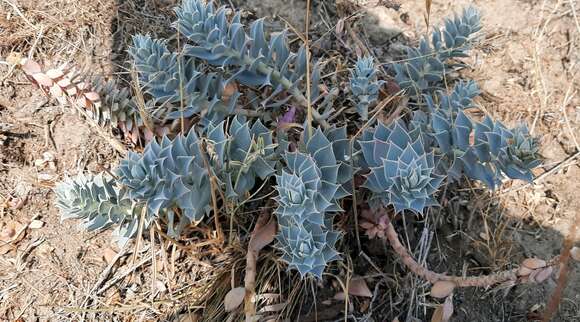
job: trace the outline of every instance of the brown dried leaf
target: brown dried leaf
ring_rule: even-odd
[[[249,251],[259,252],[262,249],[269,244],[274,240],[276,234],[277,224],[275,220],[272,219],[265,225],[259,228],[253,232],[249,244]]]
[[[522,262],[522,266],[524,266],[530,269],[535,269],[542,268],[546,266],[546,261],[536,258],[527,258]]]
[[[78,92],[76,87],[75,86],[71,86],[65,89],[65,90],[68,96],[72,96],[77,95]]]
[[[246,291],[244,287],[238,287],[231,289],[226,295],[224,299],[224,305],[226,312],[230,312],[234,310],[240,306],[240,305],[244,300],[245,295]]]
[[[75,86],[80,90],[84,90],[82,91],[89,89],[90,85],[87,83],[82,81],[80,82]]]
[[[117,253],[117,252],[110,248],[105,248],[103,251],[103,258],[107,264],[111,264],[114,258],[116,257]]]
[[[37,63],[29,59],[25,59],[27,60],[22,65],[22,70],[27,74],[31,76],[38,73],[41,73],[42,70],[40,65]]]
[[[52,79],[45,74],[43,73],[37,73],[32,75],[32,78],[40,85],[48,87],[52,86],[54,83]]]
[[[43,227],[44,226],[44,222],[40,220],[34,220],[30,222],[29,227],[29,228],[34,229],[39,229]]]
[[[200,320],[200,316],[198,314],[194,313],[183,313],[185,314],[181,314],[177,319],[178,322],[197,322]]]
[[[348,293],[351,295],[363,297],[368,297],[372,299],[373,295],[368,286],[366,282],[363,278],[358,278],[354,277],[350,282],[348,288]]]
[[[570,251],[571,258],[575,260],[576,261],[580,261],[580,247],[576,247],[575,245]]]
[[[87,99],[93,102],[96,102],[100,100],[100,97],[98,93],[94,92],[88,92],[84,93],[84,95]]]
[[[537,283],[541,283],[548,279],[552,274],[554,269],[550,266],[545,268],[534,270],[530,275],[530,279],[535,282]]]
[[[344,301],[346,298],[346,296],[344,292],[338,292],[338,294],[337,292],[333,298],[336,300],[340,301]]]
[[[25,232],[25,226],[17,221],[10,221],[4,225],[0,231],[0,255],[8,253],[13,247],[13,244],[21,240],[24,238]]]
[[[68,88],[71,84],[70,80],[68,78],[64,78],[58,81],[57,80],[57,85],[64,89]]]
[[[443,320],[443,305],[440,305],[436,307],[433,313],[431,320],[431,322],[442,322]]]
[[[452,295],[447,297],[444,303],[436,308],[432,316],[431,321],[432,322],[448,322],[450,319],[452,315],[454,310],[453,308]]]
[[[47,76],[54,80],[60,78],[64,75],[62,71],[58,69],[51,69],[45,72],[46,76]]]
[[[64,94],[60,86],[56,85],[52,85],[50,89],[50,93],[54,96],[58,97]]]
[[[444,298],[450,295],[453,291],[456,286],[457,285],[453,282],[449,281],[439,281],[433,284],[430,294],[431,296],[437,298]]]
[[[229,82],[224,88],[222,95],[222,99],[226,102],[229,102],[229,100],[233,94],[234,95],[238,90],[238,87],[236,83],[234,82]]]
[[[335,33],[339,36],[343,33],[344,29],[345,18],[340,18],[342,19],[339,19],[336,25],[335,29]]]
[[[526,258],[522,263],[517,273],[518,276],[527,276],[534,272],[536,269],[545,267],[547,263],[543,260],[535,258]]]

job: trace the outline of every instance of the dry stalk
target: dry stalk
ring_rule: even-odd
[[[560,263],[560,256],[556,256],[539,267],[529,267],[524,265],[519,268],[503,271],[487,275],[467,277],[459,276],[453,276],[434,272],[424,267],[413,258],[399,240],[398,235],[389,219],[386,219],[386,237],[396,254],[400,257],[403,264],[415,274],[432,283],[446,281],[454,283],[456,287],[487,287],[506,282],[513,282],[514,284],[523,283],[541,282],[544,279],[534,279],[541,273],[546,274],[552,272],[552,267]]]
[[[257,262],[260,250],[273,241],[276,233],[276,222],[270,218],[269,213],[263,212],[259,217],[251,236],[246,256],[246,268],[244,282],[245,291],[244,302],[244,309],[246,318],[246,322],[250,322],[255,321],[256,313],[256,284]]]
[[[572,253],[570,253],[576,239],[577,224],[580,219],[580,212],[577,212],[573,221],[570,226],[570,229],[565,239],[564,239],[560,257],[561,258],[560,263],[561,268],[556,287],[552,294],[544,312],[542,322],[549,322],[558,309],[563,293],[565,287],[567,283],[569,270],[569,266],[568,264]]]

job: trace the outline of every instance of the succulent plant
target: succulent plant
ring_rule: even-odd
[[[304,134],[300,145],[301,151],[288,152],[283,156],[287,166],[276,178],[278,195],[276,199],[278,206],[275,212],[279,223],[278,246],[284,254],[282,259],[288,263],[290,269],[297,269],[303,277],[308,274],[321,278],[322,272],[328,263],[339,258],[334,246],[340,234],[332,230],[332,212],[342,211],[337,200],[349,194],[342,186],[341,180],[348,174],[350,169],[342,166],[341,160],[345,160],[344,146],[345,142],[339,140],[341,136],[340,130],[334,130],[330,136],[336,139],[338,144],[334,145],[321,130],[317,129],[311,137]]]
[[[217,74],[198,70],[192,58],[186,58],[182,55],[168,50],[164,41],[152,39],[148,36],[138,35],[133,37],[133,45],[129,50],[140,78],[141,84],[155,100],[156,104],[147,107],[150,114],[154,119],[163,121],[178,119],[182,117],[188,118],[200,112],[212,121],[220,121],[233,112],[239,94],[237,90],[227,101],[222,98],[226,82]]]
[[[232,77],[246,85],[253,86],[272,86],[274,90],[272,96],[286,90],[296,89],[296,85],[305,77],[307,65],[307,52],[302,46],[296,54],[289,50],[286,32],[278,33],[267,40],[264,31],[263,19],[256,20],[250,26],[250,34],[247,34],[241,21],[241,12],[237,11],[229,22],[225,7],[215,8],[212,2],[205,4],[200,0],[184,0],[181,6],[175,9],[178,19],[175,26],[179,31],[196,45],[185,45],[184,54],[204,60],[211,64],[233,69]],[[313,64],[311,85],[313,101],[318,95],[318,82],[320,75],[318,69],[318,64]]]
[[[91,88],[77,78],[72,70],[53,70],[43,73],[37,63],[20,58],[20,65],[30,79],[45,90],[69,100],[77,100],[100,125],[118,126],[136,142],[143,136],[151,139],[142,153],[128,152],[116,171],[117,180],[108,175],[79,174],[76,178],[66,178],[55,190],[63,219],[78,218],[89,231],[116,225],[115,236],[124,242],[136,235],[140,227],[146,228],[159,219],[167,225],[168,235],[177,237],[185,225],[202,220],[210,211],[211,177],[215,177],[228,202],[244,202],[255,190],[256,182],[276,178],[277,247],[289,269],[298,271],[300,275],[320,278],[328,264],[341,258],[335,246],[342,233],[333,229],[334,214],[342,211],[340,200],[354,193],[353,176],[360,167],[367,171],[364,185],[370,192],[368,202],[374,209],[363,211],[361,226],[369,237],[386,237],[389,225],[386,213],[374,211],[380,206],[393,206],[396,212],[408,210],[422,214],[427,207],[438,205],[435,196],[444,178],[457,179],[463,175],[494,188],[505,178],[532,180],[532,168],[541,164],[538,143],[523,124],[511,130],[487,116],[480,122],[473,121],[465,110],[474,106],[474,99],[480,92],[476,82],[459,80],[449,93],[443,85],[447,73],[455,68],[452,59],[465,56],[473,42],[473,36],[481,29],[479,13],[471,7],[445,22],[443,29],[435,28],[430,37],[421,39],[418,48],[408,48],[407,59],[394,65],[396,83],[411,96],[412,116],[389,124],[377,123],[351,145],[346,128],[327,123],[333,109],[333,94],[319,95],[320,65],[310,61],[304,45],[296,53],[290,50],[286,32],[265,35],[263,19],[255,20],[246,31],[238,11],[230,17],[226,7],[215,8],[211,1],[185,0],[176,10],[178,20],[174,25],[190,42],[177,52],[169,50],[165,41],[137,34],[129,51],[144,91],[144,103],[132,98],[128,90],[118,88],[113,81],[95,80]],[[304,107],[313,103],[312,116],[325,129],[306,127],[297,145],[293,141],[293,132],[285,130],[288,124],[297,122],[297,106],[293,106],[278,119],[277,134],[264,125],[275,119],[271,114],[261,120],[250,120],[233,114],[256,115],[235,108],[240,94],[231,81],[250,87],[271,86],[270,97],[260,103],[266,108],[283,106],[291,98]],[[350,77],[351,97],[362,120],[368,120],[369,109],[377,100],[381,85],[373,57],[358,58]],[[186,118],[190,132],[156,140],[150,130],[156,134]],[[304,95],[305,77],[312,64],[310,103]],[[197,60],[206,61],[210,66],[195,64]]]
[[[463,174],[470,178],[484,182],[488,187],[493,188],[500,184],[504,175],[512,179],[532,180],[531,169],[539,165],[541,161],[536,140],[530,136],[525,126],[520,126],[511,131],[499,121],[494,121],[489,117],[485,117],[482,122],[475,123],[462,111],[466,108],[472,106],[472,100],[479,92],[475,83],[458,83],[450,95],[439,94],[439,103],[436,104],[431,96],[425,95],[430,114],[416,120],[416,123],[429,122],[429,126],[423,127],[428,135],[433,138],[437,149],[439,172],[447,174],[450,179],[457,179]]]
[[[422,134],[419,129],[409,130],[405,124],[400,120],[388,126],[380,123],[373,129],[365,131],[362,138],[359,142],[364,158],[370,169],[364,186],[372,192],[370,202],[375,207],[381,204],[385,206],[393,205],[397,213],[405,210],[413,210],[421,214],[425,207],[437,205],[434,195],[437,191],[444,177],[436,173],[434,156],[432,152],[426,152]]]
[[[88,231],[103,230],[112,226],[116,226],[113,232],[113,239],[122,247],[128,240],[136,235],[139,225],[139,220],[142,207],[133,203],[126,195],[124,191],[117,186],[115,181],[111,176],[104,174],[93,175],[80,172],[76,177],[67,177],[55,187],[56,199],[56,207],[60,209],[62,220],[71,219],[77,219],[82,220],[82,227]]]
[[[126,187],[129,198],[146,205],[149,217],[157,217],[174,207],[180,208],[182,213],[177,231],[187,223],[200,221],[209,210],[210,193],[211,189],[208,169],[205,166],[203,156],[199,146],[200,142],[193,128],[186,136],[180,134],[172,140],[166,137],[162,138],[160,143],[154,140],[148,144],[142,154],[131,152],[121,162],[117,172],[119,183]]]
[[[328,263],[340,259],[340,255],[336,250],[334,245],[340,237],[340,233],[326,228],[332,225],[332,218],[326,219],[325,226],[308,223],[298,225],[287,218],[283,218],[279,223],[279,231],[277,236],[278,246],[282,253],[281,259],[287,263],[289,269],[297,270],[303,278],[309,274],[318,278],[322,278],[322,274]]]
[[[541,157],[539,153],[539,148],[536,139],[530,136],[526,126],[521,125],[512,130],[508,129],[499,121],[494,122],[491,118],[487,117],[480,123],[476,124],[474,134],[474,141],[472,153],[468,153],[463,157],[465,165],[466,174],[471,177],[482,181],[487,184],[490,188],[494,188],[501,183],[502,174],[511,179],[517,179],[530,181],[534,178],[531,170],[541,164]]]
[[[238,199],[245,196],[255,185],[256,177],[264,180],[273,174],[276,162],[275,155],[275,146],[273,142],[271,131],[258,120],[252,125],[243,118],[238,116],[233,119],[226,134],[224,128],[226,122],[222,122],[215,127],[212,123],[208,128],[207,135],[208,139],[213,145],[216,157],[213,163],[218,175],[226,185],[226,197]]]
[[[72,178],[67,177],[55,187],[56,198],[56,205],[60,210],[62,220],[71,219],[81,219],[83,222],[83,227],[89,231],[104,229],[114,224],[120,223],[125,217],[133,215],[133,211],[132,202],[123,196],[115,185],[114,179],[110,176],[101,174],[95,175],[81,173]]]
[[[113,127],[118,127],[126,133],[136,133],[135,136],[139,133],[139,129],[145,125],[140,115],[136,104],[131,95],[130,91],[126,88],[118,86],[118,83],[114,80],[105,80],[101,77],[97,77],[92,80],[92,84],[94,91],[100,94],[101,104],[99,109],[89,114],[99,125],[104,126],[109,125]]]
[[[372,56],[368,56],[363,58],[359,57],[356,63],[354,70],[351,71],[350,84],[352,94],[352,98],[355,102],[357,111],[362,120],[367,120],[370,105],[374,103],[378,98],[379,91],[382,81],[378,81],[376,74],[377,73]]]
[[[513,179],[517,179],[529,181],[533,181],[533,175],[530,170],[541,165],[542,158],[539,152],[539,144],[538,140],[530,135],[527,126],[524,124],[520,124],[511,131],[512,135],[508,140],[507,150],[500,160],[500,167],[507,177]]]
[[[466,82],[462,81],[457,82],[453,88],[450,94],[447,94],[442,91],[436,91],[437,98],[437,102],[435,102],[433,96],[428,94],[424,95],[424,98],[429,111],[431,113],[435,112],[439,109],[451,110],[452,113],[456,113],[460,110],[464,110],[473,107],[474,105],[473,99],[480,94],[480,90],[476,82],[472,80]]]
[[[444,77],[449,71],[453,70],[453,66],[448,64],[448,60],[452,58],[465,57],[472,44],[473,39],[473,35],[481,29],[479,12],[473,7],[468,7],[463,10],[461,17],[457,15],[452,19],[445,19],[445,29],[434,28],[431,37],[431,43],[427,38],[422,38],[417,48],[407,48],[407,55],[405,62],[394,64],[394,68],[396,73],[395,79],[401,88],[407,90],[410,95],[420,100],[421,94],[431,93],[440,88],[440,85]]]

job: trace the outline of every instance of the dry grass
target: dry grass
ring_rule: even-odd
[[[100,253],[58,258],[53,251],[43,250],[43,239],[35,239],[28,244],[27,252],[48,252],[48,260],[38,267],[24,251],[16,262],[1,258],[2,274],[0,297],[19,296],[19,302],[12,300],[0,304],[0,312],[11,312],[10,318],[14,320],[26,315],[36,306],[44,305],[49,308],[34,310],[44,318],[59,320],[109,320],[139,319],[183,321],[188,313],[206,321],[234,321],[243,317],[241,312],[226,313],[223,308],[223,298],[231,288],[242,285],[247,238],[254,224],[251,206],[236,216],[216,202],[219,196],[213,197],[224,235],[221,239],[210,229],[195,228],[187,232],[182,240],[176,241],[164,235],[159,227],[142,240],[140,247],[117,252],[117,257],[103,269]],[[531,53],[522,59],[526,65],[533,67],[524,95],[512,98],[510,94],[518,85],[511,82],[501,88],[491,86],[481,103],[484,111],[515,121],[525,119],[533,122],[536,133],[543,133],[545,144],[558,143],[563,132],[576,150],[564,158],[552,158],[553,165],[544,169],[546,174],[534,186],[510,187],[500,194],[482,194],[477,188],[455,191],[458,195],[450,200],[443,211],[432,213],[425,221],[406,224],[404,244],[421,264],[462,274],[486,273],[508,268],[517,262],[513,256],[537,252],[521,246],[523,236],[537,236],[556,220],[570,220],[562,208],[548,216],[540,212],[539,205],[553,205],[555,201],[566,200],[564,207],[576,207],[569,196],[557,198],[546,193],[566,177],[578,164],[577,78],[579,66],[572,49],[568,51],[569,65],[565,68],[564,79],[554,78],[552,65],[545,65],[557,48],[552,39],[561,38],[554,26],[562,19],[574,22],[575,33],[567,41],[571,48],[578,47],[580,32],[576,2],[562,0],[555,3],[546,1],[537,9],[541,16],[533,33],[516,41],[532,43]],[[52,67],[66,60],[90,67],[93,72],[106,75],[120,74],[128,80],[125,51],[133,33],[144,32],[177,40],[169,26],[174,2],[133,0],[116,3],[105,0],[94,2],[61,0],[44,2],[0,0],[0,61],[11,52],[20,52]],[[429,285],[402,268],[385,244],[370,243],[353,251],[361,238],[352,239],[354,232],[349,231],[341,247],[346,260],[333,266],[325,282],[301,281],[297,275],[288,273],[270,248],[259,256],[257,277],[258,311],[265,316],[283,319],[304,314],[304,321],[342,311],[341,319],[353,318],[363,321],[372,315],[390,317],[408,315],[427,319],[433,307],[438,304],[427,296]],[[345,53],[321,45],[324,41],[314,41],[312,49],[327,54],[329,70],[325,76],[339,83],[345,81],[347,67],[358,52],[373,51],[373,45],[354,22],[361,15],[359,11],[344,17],[347,32],[339,35],[335,32],[338,19],[326,11],[312,29],[323,30],[313,36],[333,37]],[[472,74],[483,80],[491,75],[485,55],[500,56],[515,42],[513,32],[498,27],[482,44]],[[354,273],[364,276],[372,287],[373,298],[339,302],[331,300],[335,294],[346,289]],[[455,298],[467,301],[465,309],[477,311],[477,299],[495,309],[506,299],[506,293],[490,292],[473,298],[467,290]],[[20,86],[25,83],[5,66],[0,65],[3,86]],[[54,279],[39,285],[27,282],[27,274],[38,274],[43,269],[50,271]],[[84,236],[75,247],[101,240],[91,251],[108,247],[102,235]],[[352,227],[353,216],[349,213],[337,219],[342,228]],[[563,313],[571,322],[580,310],[576,307]],[[562,302],[580,306],[568,293]],[[397,106],[385,103],[386,118]],[[430,13],[430,22],[444,10]],[[67,260],[68,271],[63,271],[61,260]],[[57,303],[48,300],[55,295],[63,300]],[[550,186],[537,193],[536,188],[542,184]],[[40,304],[25,291],[45,301]],[[45,202],[38,211],[46,211],[49,206]],[[412,227],[426,227],[421,231],[414,231]]]

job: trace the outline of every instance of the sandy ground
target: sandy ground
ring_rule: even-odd
[[[472,2],[483,12],[484,37],[467,62],[472,68],[462,71],[462,76],[476,79],[485,93],[478,101],[482,113],[488,113],[512,126],[521,121],[527,122],[541,139],[545,165],[538,173],[542,179],[532,185],[523,185],[519,182],[509,183],[493,194],[474,194],[466,191],[457,216],[440,216],[428,264],[436,271],[473,274],[510,268],[524,258],[533,256],[547,258],[557,254],[580,208],[579,191],[580,90],[580,26],[576,17],[579,1],[540,1],[492,0]],[[67,173],[73,174],[85,169],[96,171],[114,166],[118,159],[114,151],[80,118],[39,92],[18,72],[0,64],[0,131],[0,158],[0,227],[25,227],[17,242],[0,248],[0,321],[78,321],[89,316],[102,320],[164,320],[183,310],[182,301],[162,292],[146,295],[148,269],[95,298],[89,311],[83,311],[84,301],[117,250],[109,242],[110,232],[86,233],[70,222],[61,222],[57,211],[52,204],[54,196],[50,188]],[[49,67],[68,60],[104,75],[124,71],[119,62],[123,60],[126,41],[130,34],[140,31],[163,36],[171,34],[168,27],[174,2],[170,0],[86,1],[57,0],[48,2],[7,0],[0,2],[0,61],[12,50],[28,54]],[[351,28],[364,39],[386,67],[402,43],[416,41],[425,30],[424,1],[392,1],[368,1]],[[541,285],[520,286],[507,290],[470,289],[456,293],[454,321],[529,321],[540,315],[555,284],[555,278]],[[429,289],[407,273],[395,270],[392,260],[378,261],[384,271],[395,274],[402,288],[385,290],[381,308],[376,311],[375,321],[387,321],[411,311],[420,319],[430,316],[434,302],[422,294]],[[303,0],[232,1],[242,6],[253,16],[281,17],[294,26],[303,26],[306,5]],[[580,266],[574,263],[556,321],[580,321]],[[324,23],[336,24],[341,14],[332,1],[315,2],[315,27],[324,28]],[[434,1],[430,18],[433,24],[471,1]],[[330,320],[340,317],[339,309],[322,297],[319,311]],[[275,29],[285,26],[279,19],[270,26]],[[407,297],[398,308],[392,299]],[[160,280],[164,288],[172,286],[170,281]]]

